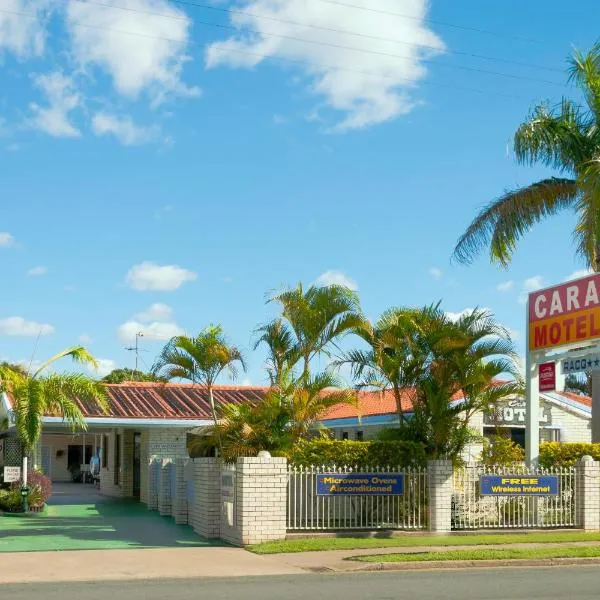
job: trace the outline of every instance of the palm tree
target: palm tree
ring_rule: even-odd
[[[44,416],[60,416],[72,426],[73,430],[86,429],[85,418],[81,411],[79,402],[98,405],[106,412],[108,405],[104,384],[80,373],[66,374],[47,373],[48,368],[61,359],[68,357],[81,364],[97,366],[96,359],[83,347],[71,347],[57,354],[44,363],[32,374],[15,369],[10,365],[0,365],[0,383],[2,390],[8,392],[12,396],[15,419],[15,427],[23,448],[23,484],[27,484],[27,459],[39,441],[42,431],[42,420]]]
[[[301,283],[294,288],[287,289],[270,298],[281,305],[282,312],[280,319],[287,325],[294,338],[293,345],[289,351],[286,360],[288,367],[293,368],[299,361],[302,366],[302,380],[309,382],[311,360],[321,353],[328,353],[329,347],[335,344],[339,338],[365,325],[366,321],[361,311],[358,295],[348,288],[340,285],[318,286],[314,285],[305,290]]]
[[[489,246],[491,260],[505,266],[509,263],[517,243],[522,235],[543,219],[567,209],[574,210],[579,218],[574,233],[578,253],[594,271],[600,271],[600,43],[597,43],[586,55],[576,52],[570,59],[569,79],[578,87],[585,99],[585,106],[564,98],[553,110],[545,104],[539,104],[517,130],[514,137],[514,152],[519,163],[531,165],[538,164],[555,168],[561,173],[561,177],[551,177],[506,193],[483,209],[458,241],[453,255],[460,261],[468,263],[485,247]]]
[[[286,323],[281,320],[274,320],[258,328],[257,332],[260,336],[255,343],[253,349],[255,350],[262,344],[266,344],[268,348],[267,371],[271,385],[276,385],[280,384],[290,363],[294,363],[294,358],[296,352],[294,335]]]
[[[423,342],[428,341],[430,352],[436,341],[445,340],[451,333],[447,320],[438,318],[443,315],[438,304],[424,309],[402,308],[394,308],[387,310],[373,326],[368,325],[357,329],[356,333],[368,344],[368,349],[354,349],[346,353],[341,360],[336,361],[336,366],[349,365],[353,377],[359,388],[377,388],[381,390],[391,390],[394,396],[398,418],[401,425],[404,420],[404,411],[402,405],[402,398],[407,391],[413,392],[428,366],[428,356],[423,347]]]
[[[213,388],[218,378],[224,371],[228,371],[232,379],[236,378],[238,373],[237,362],[245,372],[246,367],[242,354],[236,346],[228,344],[221,327],[217,325],[210,325],[195,337],[181,336],[175,336],[164,347],[154,364],[151,371],[154,376],[163,378],[168,381],[174,379],[183,379],[206,386],[208,392],[211,412],[216,427],[219,423],[213,393]]]
[[[416,437],[428,447],[430,456],[435,458],[445,456],[454,458],[459,455],[472,436],[469,423],[475,413],[491,411],[504,400],[511,398],[524,392],[522,380],[516,364],[518,354],[506,329],[497,323],[489,311],[477,309],[462,316],[454,323],[441,310],[436,319],[447,330],[448,335],[437,339],[431,347],[431,363],[419,382],[413,407],[414,421],[411,425],[419,432]],[[438,326],[434,322],[433,329],[438,331]],[[459,394],[460,400],[452,403]],[[429,345],[425,339],[424,348]]]
[[[337,379],[328,373],[318,375],[307,382],[292,376],[290,371],[285,371],[277,385],[272,386],[263,399],[256,403],[230,404],[222,407],[221,418],[218,423],[205,431],[190,444],[190,451],[196,453],[203,453],[221,443],[221,454],[226,461],[233,461],[239,456],[255,455],[263,449],[276,454],[286,454],[300,439],[305,439],[316,426],[318,418],[330,407],[339,404],[355,404],[356,396],[355,391],[341,388]]]

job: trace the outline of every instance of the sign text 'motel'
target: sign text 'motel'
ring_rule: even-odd
[[[547,475],[543,476],[533,475],[482,475],[480,478],[480,495],[485,496],[547,496],[558,495],[559,484],[558,481],[558,476]]]
[[[529,350],[533,351],[600,338],[600,274],[594,274],[581,279],[543,290],[532,292],[529,296]]]
[[[402,495],[404,492],[404,473],[324,473],[317,475],[317,495],[375,496]]]

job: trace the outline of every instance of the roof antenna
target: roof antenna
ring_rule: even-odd
[[[139,356],[140,349],[139,346],[139,338],[144,336],[143,332],[137,332],[135,338],[135,346],[131,347],[125,347],[125,350],[135,352],[135,367],[133,375],[134,381],[138,372]]]

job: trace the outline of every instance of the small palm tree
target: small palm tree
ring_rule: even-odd
[[[331,374],[321,374],[306,382],[292,376],[289,370],[282,374],[279,384],[272,386],[263,399],[255,403],[229,404],[221,407],[221,417],[218,422],[189,444],[191,452],[204,453],[216,445],[221,444],[221,454],[226,461],[233,461],[239,456],[252,456],[264,449],[276,454],[286,454],[299,440],[307,438],[317,426],[318,418],[330,407],[341,403],[354,405],[356,401],[355,391],[340,388],[337,380]]]
[[[267,371],[271,385],[279,385],[286,374],[289,364],[295,362],[296,350],[294,335],[286,323],[281,320],[274,320],[258,328],[256,332],[261,334],[253,346],[255,351],[261,344],[265,344],[268,348]]]
[[[49,367],[63,358],[70,358],[81,364],[97,366],[96,359],[83,347],[72,347],[57,354],[45,362],[32,374],[9,365],[0,365],[0,383],[3,391],[10,393],[14,404],[15,427],[23,448],[23,480],[26,485],[27,471],[27,458],[39,441],[42,431],[42,420],[44,416],[60,416],[72,426],[73,430],[86,429],[85,419],[80,407],[82,403],[97,405],[105,411],[109,409],[104,384],[80,373],[68,374],[47,373]]]
[[[235,379],[238,373],[237,364],[245,370],[245,363],[241,351],[235,346],[228,344],[221,327],[217,325],[211,325],[195,337],[181,336],[175,336],[167,343],[159,355],[152,368],[152,374],[165,380],[182,379],[206,386],[209,398],[211,413],[216,427],[218,423],[218,417],[213,394],[213,388],[218,378],[224,371],[228,371],[231,377]]]
[[[517,130],[514,137],[514,151],[519,164],[540,164],[558,169],[564,176],[547,178],[525,187],[506,193],[483,209],[458,241],[453,255],[461,262],[469,262],[484,248],[489,246],[491,261],[507,266],[519,239],[536,224],[546,218],[567,209],[573,210],[579,218],[574,233],[578,253],[595,272],[600,270],[600,45],[598,42],[588,54],[575,53],[570,60],[570,80],[576,84],[585,99],[585,107],[565,98],[554,110],[543,104],[537,106],[528,119]]]
[[[391,390],[394,396],[399,423],[403,424],[404,418],[402,399],[407,391],[414,395],[414,390],[428,365],[428,358],[423,346],[425,339],[431,348],[438,341],[445,339],[449,334],[447,320],[437,318],[441,313],[438,305],[421,309],[403,308],[394,308],[387,310],[373,326],[369,325],[359,328],[355,331],[368,345],[368,349],[354,349],[346,353],[342,359],[335,362],[336,366],[349,365],[354,379],[359,388],[376,388],[382,390]]]
[[[321,353],[328,353],[329,347],[335,344],[343,336],[354,331],[366,323],[361,311],[358,295],[348,288],[340,285],[312,286],[305,290],[300,283],[294,288],[288,289],[275,295],[271,300],[280,304],[282,311],[281,319],[288,327],[287,331],[293,334],[294,341],[287,357],[287,367],[292,368],[298,363],[302,363],[302,378],[307,382],[310,378],[310,361]]]

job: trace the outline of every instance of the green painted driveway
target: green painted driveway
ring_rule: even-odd
[[[132,501],[107,498],[99,495],[88,486],[80,485],[80,494],[75,486],[55,486],[56,493],[43,513],[29,515],[25,517],[18,516],[0,515],[0,552],[14,552],[60,550],[120,549],[170,547],[175,548],[224,545],[217,541],[203,539],[196,535],[190,526],[176,525],[171,517],[162,517],[155,511],[149,511],[145,505]]]

